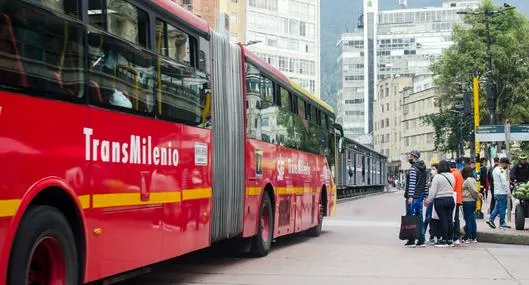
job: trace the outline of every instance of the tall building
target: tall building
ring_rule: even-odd
[[[439,90],[434,85],[432,74],[425,74],[412,77],[401,77],[387,78],[378,82],[377,87],[378,98],[375,104],[375,115],[377,119],[374,124],[374,149],[388,157],[388,174],[396,178],[411,166],[408,162],[408,154],[413,148],[421,151],[421,158],[426,164],[427,168],[431,167],[432,158],[438,160],[445,159],[446,155],[435,151],[435,128],[425,122],[425,118],[429,115],[438,113],[440,108],[438,104]]]
[[[378,97],[374,107],[374,116],[376,119],[374,123],[373,141],[375,150],[388,157],[388,163],[389,175],[393,176],[400,170],[401,162],[401,153],[407,151],[402,148],[402,134],[408,131],[402,129],[401,124],[403,117],[403,93],[413,89],[413,82],[412,77],[397,76],[378,81],[377,86],[377,91]]]
[[[430,75],[421,75],[413,78],[413,84],[412,88],[402,91],[402,103],[401,140],[399,144],[401,146],[400,155],[400,171],[408,170],[411,166],[408,162],[408,153],[413,149],[418,149],[421,153],[421,158],[426,164],[427,168],[431,168],[431,158],[436,157],[438,161],[446,158],[446,154],[435,152],[435,130],[433,126],[425,122],[426,116],[439,112],[438,97],[439,99],[439,90],[434,86],[433,77]]]
[[[283,72],[291,79],[307,90],[319,97],[320,91],[320,0],[173,0],[207,20],[216,31],[229,33],[231,40],[247,44],[249,49],[275,67]]]
[[[360,17],[357,32],[343,34],[337,45],[340,54],[338,60],[340,64],[342,84],[337,104],[338,108],[337,117],[343,123],[345,132],[362,143],[367,144],[372,144],[372,133],[375,120],[373,109],[373,103],[377,98],[376,81],[395,76],[411,76],[427,73],[432,62],[438,59],[444,50],[452,44],[451,37],[453,24],[463,24],[463,15],[457,15],[457,11],[479,7],[480,0],[445,0],[441,7],[431,7],[419,9],[407,9],[407,1],[399,1],[402,8],[397,10],[378,11],[378,4],[376,0],[364,0],[364,15]],[[358,127],[361,123],[363,127],[362,133]],[[356,112],[362,108],[364,112]],[[372,48],[370,43],[376,43]],[[370,64],[377,68],[372,69]],[[359,97],[365,98],[362,102]],[[363,65],[356,62],[363,62]]]
[[[248,0],[246,12],[246,38],[239,41],[252,44],[248,48],[284,73],[291,79],[312,93],[319,97],[320,79],[320,53],[319,49],[320,35],[319,31],[320,21],[320,0]]]

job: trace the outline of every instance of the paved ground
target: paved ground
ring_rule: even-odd
[[[339,204],[336,217],[326,220],[322,236],[318,238],[310,238],[298,236],[280,239],[273,245],[273,249],[267,257],[258,259],[239,257],[218,257],[207,252],[202,252],[167,262],[153,268],[153,272],[132,280],[127,280],[119,285],[148,285],[221,284],[241,285],[246,284],[287,284],[292,285],[333,284],[419,284],[423,285],[446,284],[529,284],[529,247],[488,244],[483,243],[456,248],[421,248],[409,249],[403,247],[403,242],[397,239],[402,207],[402,192],[378,195]]]

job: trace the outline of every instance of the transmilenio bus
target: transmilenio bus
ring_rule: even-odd
[[[316,236],[320,234],[323,216],[332,215],[336,204],[336,192],[332,175],[335,158],[335,130],[333,109],[287,79],[284,75],[244,48],[211,31],[207,23],[169,0],[0,0],[0,285],[38,284],[43,285],[77,284],[98,280],[207,247],[216,242],[229,239],[251,243],[251,252],[256,256],[266,256],[275,237],[306,231]]]

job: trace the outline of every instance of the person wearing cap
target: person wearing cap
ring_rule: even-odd
[[[408,162],[412,165],[407,176],[404,196],[406,200],[406,213],[409,214],[419,216],[419,222],[420,232],[418,241],[415,244],[415,240],[410,240],[404,245],[408,247],[413,247],[417,246],[421,247],[425,247],[425,235],[423,211],[423,203],[428,194],[428,190],[426,178],[426,165],[420,158],[420,151],[416,150],[412,150],[408,157]]]
[[[529,165],[527,162],[527,155],[522,153],[519,157],[519,161],[517,165],[512,168],[511,173],[511,178],[514,182],[521,183],[525,183],[529,181]]]
[[[457,162],[454,160],[450,160],[450,170],[454,177],[454,190],[456,197],[456,201],[455,199],[456,204],[455,209],[454,218],[453,237],[454,245],[459,245],[461,237],[460,230],[460,207],[462,207],[462,188],[464,180],[461,173],[457,167]]]
[[[500,165],[493,170],[494,190],[494,199],[496,199],[495,206],[491,214],[489,220],[485,222],[492,228],[497,228],[494,222],[495,218],[499,215],[500,221],[500,228],[511,228],[506,223],[505,218],[508,199],[508,195],[511,195],[510,190],[510,184],[507,178],[507,172],[509,168],[510,163],[508,158],[504,157],[500,159]]]

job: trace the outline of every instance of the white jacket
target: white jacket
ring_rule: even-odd
[[[507,179],[507,174],[506,170],[505,170],[500,167],[496,167],[493,171],[494,190],[494,194],[502,194],[506,195],[509,194],[510,190],[510,184],[508,180]]]

